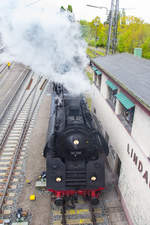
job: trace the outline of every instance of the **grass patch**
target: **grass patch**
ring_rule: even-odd
[[[103,51],[97,50],[93,48],[91,49],[92,48],[87,48],[86,52],[87,54],[90,58],[94,58],[98,56],[98,55],[103,56],[105,56],[105,53]]]
[[[91,83],[93,82],[93,74],[89,72],[86,72],[87,75]]]
[[[93,50],[92,50],[88,48],[87,48],[86,52],[89,57],[91,58],[95,58],[96,56],[97,55],[93,53]]]
[[[105,56],[105,53],[98,50],[95,50],[96,53],[102,56]]]
[[[92,101],[91,97],[87,96],[86,95],[86,99],[89,110],[91,111],[91,107]]]

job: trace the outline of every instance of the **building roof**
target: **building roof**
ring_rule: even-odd
[[[149,107],[150,107],[150,60],[148,60],[134,56],[134,55],[126,53],[122,53],[120,54],[110,55],[106,56],[102,56],[92,59],[93,62],[107,74],[113,79],[120,84],[124,88],[128,89],[128,92],[135,97],[136,97]]]

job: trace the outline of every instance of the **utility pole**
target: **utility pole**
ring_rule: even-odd
[[[113,33],[112,48],[112,53],[113,55],[116,51],[117,45],[117,33],[118,27],[119,13],[119,0],[116,0],[115,11],[114,19],[113,23],[114,21],[113,28]]]
[[[114,8],[114,0],[111,0],[111,5],[110,14],[109,29],[107,43],[106,51],[106,55],[110,54],[109,53],[111,40],[111,36],[112,24],[113,20]]]

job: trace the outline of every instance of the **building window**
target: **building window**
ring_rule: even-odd
[[[94,67],[96,66],[91,63],[91,67],[94,73],[94,83],[96,87],[100,90],[101,86],[101,78],[102,72],[96,67]]]
[[[118,100],[119,100],[121,108],[120,113],[118,116],[121,121],[129,132],[131,132],[131,130],[133,122],[135,107],[134,103],[122,93],[121,92],[115,95]]]
[[[114,107],[116,104],[116,96],[115,96],[117,93],[117,88],[116,90],[112,90],[112,89],[108,87],[109,91],[109,97],[108,98],[111,102]]]
[[[115,110],[116,102],[116,98],[117,90],[118,90],[116,85],[114,85],[111,81],[107,80],[106,83],[108,87],[108,97],[107,102],[109,103],[113,110]]]
[[[98,78],[96,74],[94,72],[94,83],[96,86],[97,82],[97,78]]]
[[[122,113],[121,113],[124,118],[129,125],[132,126],[133,120],[134,115],[135,107],[134,107],[130,109],[126,109],[123,105],[122,108]]]
[[[100,70],[96,69],[94,71],[94,81],[95,85],[98,89],[99,91],[101,87],[101,78],[102,72]]]
[[[96,74],[97,78],[95,84],[99,91],[101,88],[101,76],[97,75]]]

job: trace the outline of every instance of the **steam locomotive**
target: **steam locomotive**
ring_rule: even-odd
[[[106,157],[109,153],[108,146],[98,128],[98,124],[95,117],[90,112],[87,106],[85,99],[82,95],[78,96],[71,96],[68,92],[61,84],[54,83],[53,87],[50,118],[47,141],[43,154],[46,158],[46,181],[48,190],[54,194],[55,198],[55,203],[58,207],[63,204],[64,199],[77,199],[79,194],[86,198],[88,198],[92,204],[96,204],[100,201],[98,198],[101,190],[103,190],[105,185],[105,165]]]

